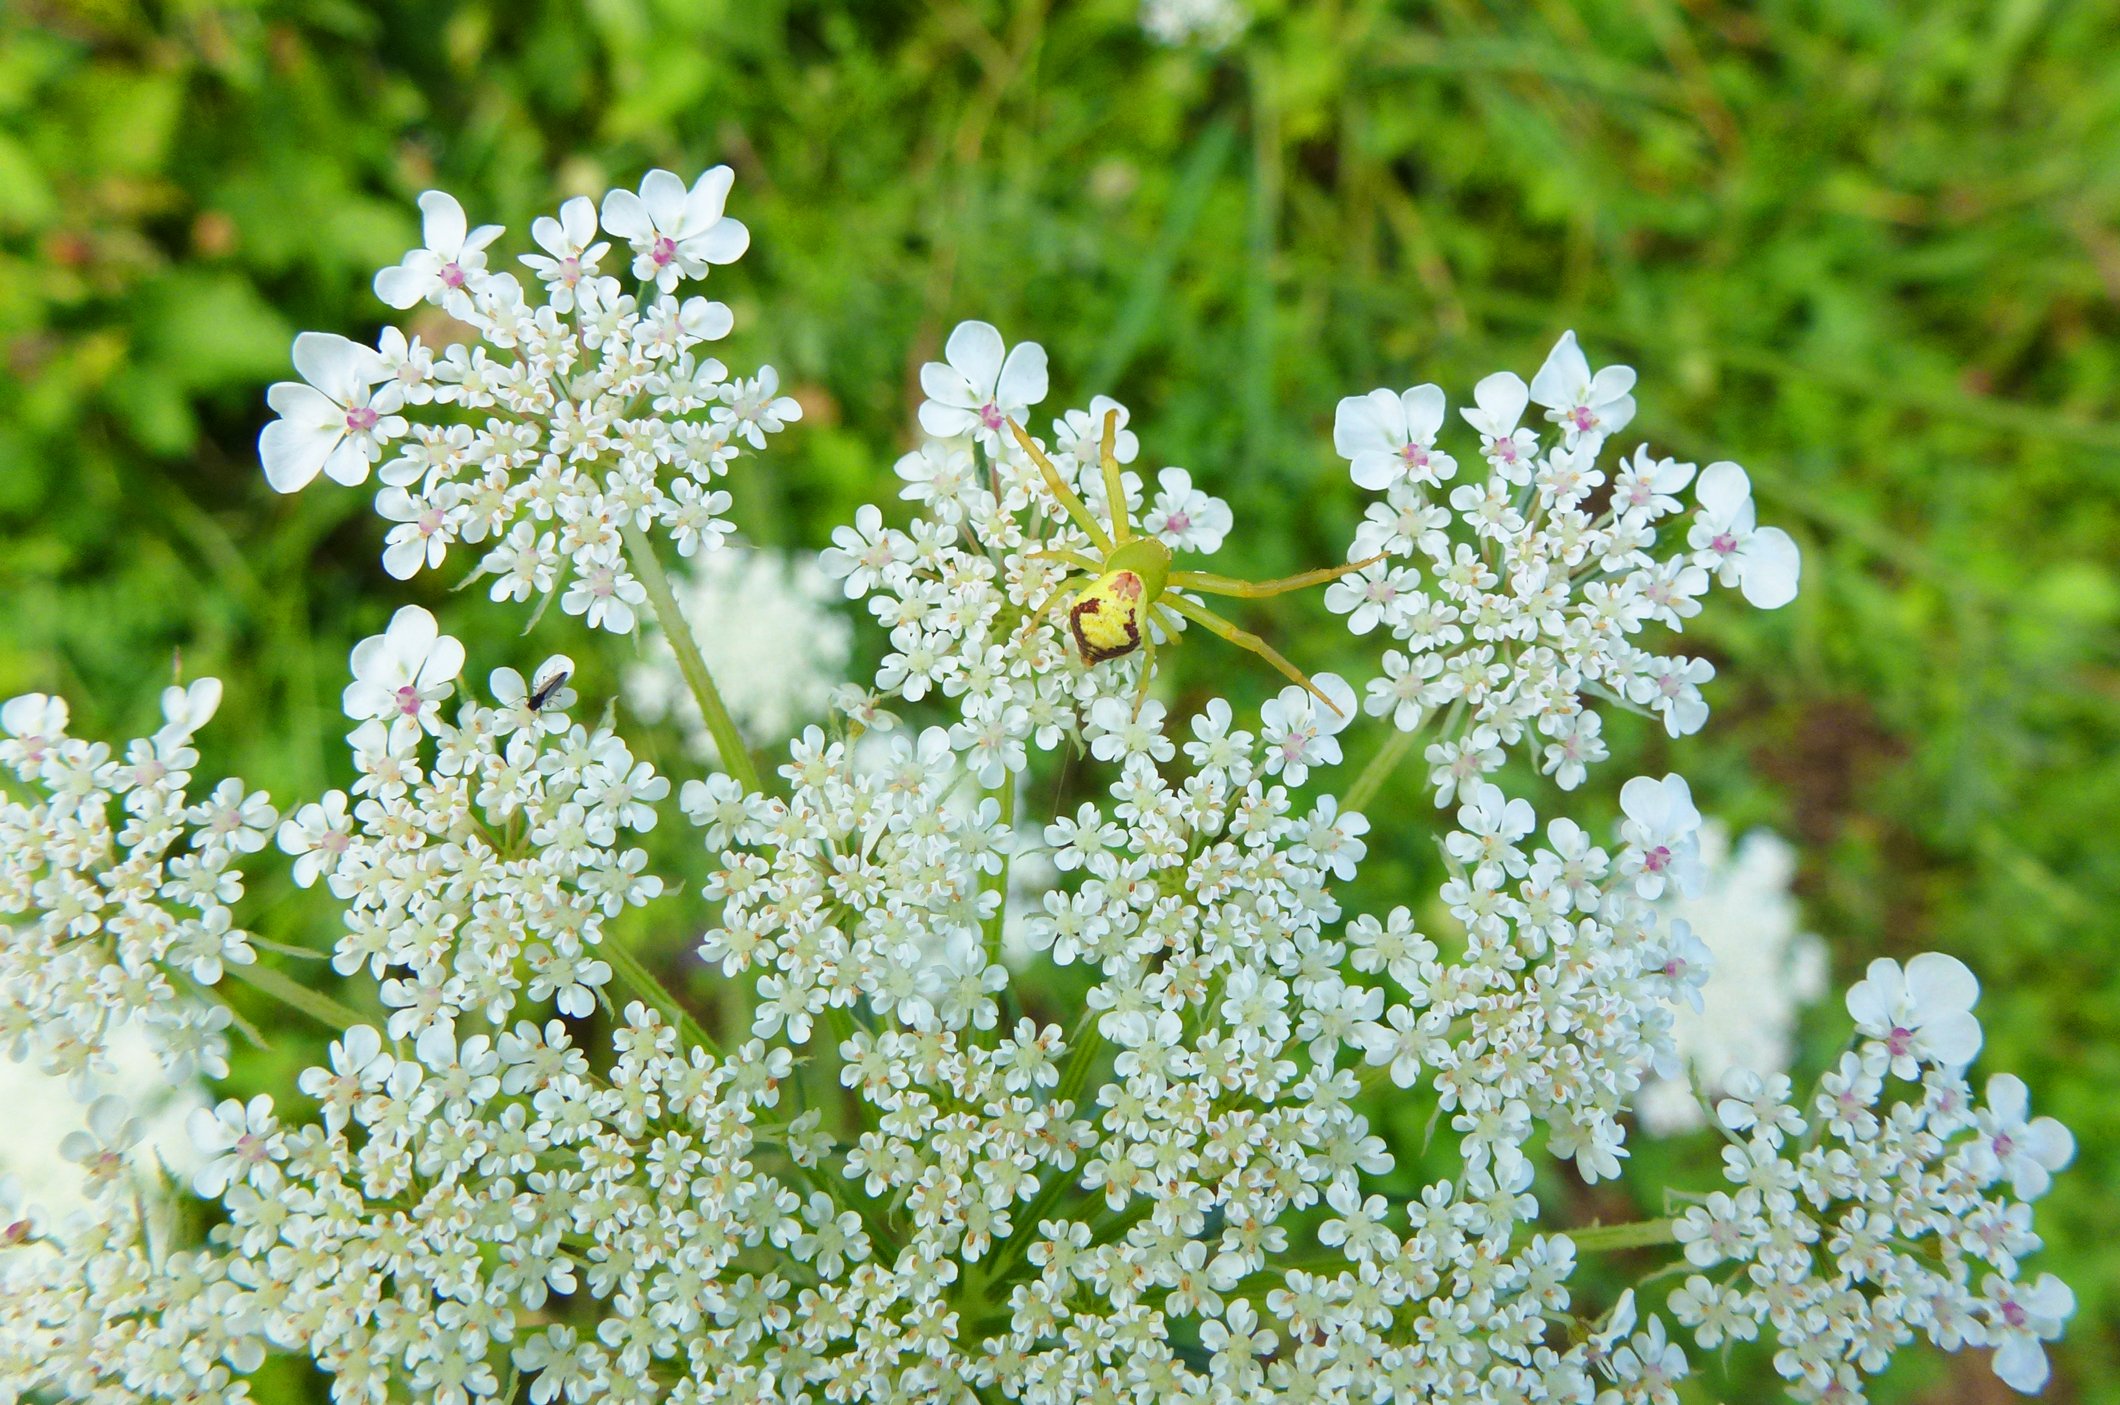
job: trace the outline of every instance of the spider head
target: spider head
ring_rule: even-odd
[[[1170,552],[1161,542],[1151,538],[1137,538],[1116,546],[1106,559],[1104,572],[1076,595],[1068,610],[1069,629],[1085,662],[1092,665],[1131,654],[1142,645],[1149,609],[1164,592],[1170,568]]]

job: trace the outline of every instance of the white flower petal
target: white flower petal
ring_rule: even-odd
[[[1012,408],[1036,405],[1046,397],[1048,386],[1047,356],[1044,348],[1036,342],[1023,342],[1012,349],[1001,369],[996,388],[996,403]]]
[[[421,194],[418,203],[423,215],[423,241],[426,247],[447,260],[456,258],[462,250],[467,230],[467,220],[461,205],[453,196],[444,191],[430,190]]]
[[[390,370],[377,351],[336,334],[311,331],[300,334],[294,341],[292,359],[297,370],[307,382],[344,407],[364,401],[369,387],[390,378]]]
[[[706,230],[722,217],[734,177],[733,169],[724,163],[710,168],[699,177],[687,195],[683,211],[683,229],[688,234],[697,234]]]
[[[742,222],[732,218],[721,218],[702,233],[689,237],[684,244],[686,252],[711,264],[724,265],[736,262],[749,249],[750,232]]]
[[[1969,1011],[1979,999],[1979,985],[1977,978],[1963,962],[1945,953],[1926,952],[1910,958],[1905,967],[1906,992],[1923,1012]]]
[[[635,242],[644,241],[652,237],[654,228],[649,212],[639,195],[629,190],[615,189],[606,194],[601,210],[600,219],[603,229],[617,237]]]
[[[1431,443],[1443,424],[1447,410],[1446,397],[1441,388],[1433,383],[1423,383],[1404,392],[1401,401],[1406,435],[1410,441],[1426,445]]]
[[[952,331],[945,348],[945,359],[970,385],[975,403],[991,393],[998,382],[1003,360],[1004,342],[997,328],[986,322],[973,320],[961,323]]]
[[[268,483],[276,492],[291,493],[299,490],[317,477],[343,437],[343,427],[334,430],[283,418],[266,425],[259,437],[259,456]]]
[[[1776,527],[1758,528],[1747,541],[1739,590],[1747,602],[1758,608],[1775,609],[1787,604],[1797,596],[1802,562],[1799,549],[1786,532]]]
[[[1460,411],[1464,418],[1477,430],[1491,438],[1503,438],[1514,432],[1528,401],[1527,388],[1521,378],[1510,372],[1499,372],[1482,379],[1475,387],[1476,410]]]
[[[1591,379],[1586,358],[1580,349],[1573,330],[1563,332],[1528,387],[1529,399],[1547,408],[1566,408],[1575,406]]]
[[[665,235],[673,235],[683,229],[688,197],[688,192],[681,179],[670,171],[658,168],[648,172],[642,181],[639,198],[656,230]]]
[[[1719,461],[1710,464],[1702,471],[1695,488],[1695,497],[1700,507],[1720,523],[1731,524],[1748,506],[1751,492],[1748,477],[1742,467],[1733,462]]]
[[[378,298],[387,305],[402,310],[409,309],[419,304],[436,284],[434,276],[401,264],[379,271],[374,280],[374,290]]]

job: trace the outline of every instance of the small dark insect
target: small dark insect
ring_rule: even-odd
[[[541,710],[547,701],[562,688],[571,676],[571,671],[567,669],[559,669],[552,676],[538,682],[527,703],[532,711]]]

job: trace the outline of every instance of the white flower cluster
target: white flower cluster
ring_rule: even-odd
[[[1347,402],[1339,436],[1361,482],[1386,492],[1349,559],[1388,554],[1331,599],[1406,646],[1370,706],[1409,731],[1445,702],[1463,710],[1430,757],[1443,828],[1439,901],[1346,915],[1372,821],[1334,796],[1293,793],[1337,762],[1356,692],[1327,674],[1242,718],[1220,697],[1183,719],[1137,688],[1148,651],[1088,643],[1179,619],[1256,646],[1184,592],[1244,594],[1241,581],[1172,571],[1160,547],[1213,553],[1230,513],[1171,468],[1148,494],[1122,408],[1102,398],[1050,422],[1050,474],[1017,434],[1047,389],[1043,351],[966,322],[923,374],[925,442],[897,467],[916,520],[900,532],[867,506],[821,561],[891,634],[879,677],[758,781],[747,750],[676,796],[704,843],[661,846],[711,916],[680,933],[644,846],[671,788],[610,729],[571,723],[570,660],[491,674],[491,703],[457,696],[466,652],[417,606],[351,651],[352,785],[281,817],[235,782],[189,801],[190,739],[218,689],[171,690],[165,729],[120,760],[65,735],[64,705],[34,696],[0,709],[0,760],[35,797],[0,810],[0,993],[7,1037],[61,1072],[90,1064],[117,1021],[140,1020],[171,1057],[226,1073],[213,980],[252,951],[227,910],[242,894],[231,860],[269,838],[346,909],[332,958],[378,1016],[290,998],[335,1026],[327,1055],[286,1090],[193,1112],[191,1191],[217,1204],[207,1249],[157,1210],[124,1110],[92,1112],[75,1148],[101,1214],[57,1226],[0,1187],[0,1398],[243,1400],[267,1348],[309,1356],[344,1401],[548,1402],[1523,1402],[1671,1405],[1692,1364],[1661,1318],[1579,1299],[1578,1255],[1669,1244],[1696,1269],[1669,1307],[1705,1349],[1772,1329],[1798,1396],[1848,1402],[1903,1342],[1993,1346],[2002,1379],[2032,1390],[2073,1301],[2051,1276],[2025,1282],[2032,1200],[2073,1148],[2006,1075],[1977,1108],[1963,1073],[1980,1044],[1971,972],[1945,956],[1876,964],[1848,998],[1858,1043],[1804,1103],[1781,1074],[1731,1073],[1717,1111],[1733,1187],[1650,1224],[1559,1229],[1533,1187],[1621,1176],[1640,1090],[1680,1071],[1674,1012],[1700,1003],[1711,952],[1664,904],[1702,883],[1701,817],[1682,777],[1628,779],[1610,839],[1507,795],[1485,775],[1536,725],[1564,787],[1602,753],[1586,694],[1659,708],[1675,733],[1700,725],[1699,666],[1646,653],[1631,636],[1688,616],[1713,575],[1771,606],[1794,589],[1794,546],[1753,523],[1740,469],[1705,471],[1684,554],[1651,553],[1691,469],[1636,455],[1597,512],[1595,448],[1631,416],[1631,372],[1590,372],[1567,338],[1531,386],[1496,376],[1475,392],[1489,479],[1429,502],[1451,475],[1433,388]],[[545,569],[487,568],[547,593],[570,562],[589,624],[626,628],[632,599],[683,629],[648,560],[634,582],[617,542],[702,497],[726,447],[786,416],[689,357],[727,318],[672,291],[744,246],[721,210],[725,171],[686,191],[668,176],[539,228],[546,301],[532,313],[445,197],[429,197],[429,245],[377,280],[384,299],[476,322],[487,345],[438,358],[384,341],[397,370],[317,387],[339,420],[283,386],[264,451],[275,478],[364,475],[409,402],[502,412],[412,437],[386,516],[416,484],[438,532],[524,540]],[[1083,749],[1100,797],[1029,814],[1031,749]],[[695,1013],[612,928],[713,969],[714,1013]],[[641,304],[598,273],[598,229],[633,243]],[[1423,1118],[1446,1174],[1422,1175],[1396,1156]],[[707,665],[679,647],[704,717],[725,711]],[[1516,422],[1535,399],[1561,429],[1549,450]],[[1067,630],[1053,615],[1067,572],[1090,573]],[[898,727],[884,703],[929,710],[947,725]]]
[[[242,1301],[270,1342],[307,1352],[334,1377],[336,1398],[385,1401],[394,1380],[432,1401],[507,1400],[522,1377],[533,1401],[770,1400],[773,1374],[809,1357],[788,1334],[797,1288],[806,1303],[819,1274],[853,1272],[870,1251],[859,1217],[837,1208],[811,1175],[821,1146],[811,1117],[774,1122],[793,1065],[787,1050],[752,1043],[727,1060],[679,1048],[675,1031],[637,1002],[627,1007],[594,1065],[561,1020],[522,1021],[491,1036],[421,1038],[412,1057],[392,1052],[372,1027],[356,1025],[332,1046],[330,1064],[304,1079],[325,1120],[289,1131],[268,1120],[252,1130],[262,1152],[228,1196],[229,1240],[252,1292]]]
[[[209,991],[229,968],[256,961],[250,935],[233,923],[232,907],[245,892],[238,860],[265,847],[278,816],[268,800],[230,778],[194,800],[195,735],[219,706],[221,684],[205,679],[163,692],[164,726],[115,757],[107,744],[71,738],[65,701],[34,693],[0,705],[0,764],[32,799],[0,802],[0,1046],[94,1104],[47,1114],[19,1095],[9,1103],[11,1117],[55,1120],[28,1135],[64,1133],[57,1150],[79,1169],[75,1193],[27,1200],[21,1179],[0,1176],[0,1396],[48,1389],[70,1399],[241,1399],[237,1372],[255,1369],[264,1355],[229,1304],[235,1290],[218,1255],[171,1247],[177,1222],[153,1161],[161,1145],[135,1113],[164,1100],[123,1075],[144,1061],[174,1090],[200,1075],[226,1076],[230,1013]]]
[[[1793,541],[1779,528],[1758,526],[1744,469],[1725,461],[1701,469],[1639,449],[1610,476],[1596,466],[1599,451],[1634,416],[1632,369],[1611,366],[1592,374],[1572,332],[1564,334],[1530,384],[1506,370],[1479,381],[1464,419],[1480,436],[1483,475],[1448,489],[1460,466],[1437,442],[1446,420],[1445,393],[1430,383],[1399,393],[1383,389],[1340,401],[1333,437],[1358,486],[1386,494],[1369,509],[1348,558],[1386,557],[1329,588],[1326,600],[1361,635],[1382,627],[1398,645],[1383,656],[1384,675],[1370,683],[1365,710],[1412,732],[1437,708],[1450,707],[1463,723],[1428,751],[1442,805],[1458,780],[1493,769],[1535,728],[1539,768],[1569,790],[1608,752],[1587,697],[1657,714],[1674,738],[1700,729],[1709,711],[1699,689],[1715,675],[1706,659],[1660,655],[1634,642],[1652,624],[1680,632],[1712,583],[1737,587],[1752,605],[1773,609],[1794,598],[1801,563]],[[1684,511],[1678,493],[1695,488],[1682,551],[1658,554],[1659,522]],[[1556,431],[1548,446],[1522,420],[1535,403]]]
[[[1668,893],[1662,904],[1674,929],[1682,924],[1708,951],[1713,974],[1698,990],[1699,1004],[1678,1009],[1673,1034],[1681,1074],[1653,1080],[1637,1099],[1637,1116],[1644,1128],[1661,1136],[1689,1131],[1704,1125],[1703,1094],[1710,1103],[1723,1096],[1730,1075],[1741,1069],[1763,1076],[1789,1071],[1794,1057],[1794,1026],[1800,1011],[1824,995],[1828,976],[1825,943],[1800,928],[1801,919],[1790,886],[1795,870],[1795,853],[1786,842],[1766,830],[1754,830],[1733,848],[1727,826],[1712,819],[1701,828],[1702,881],[1696,894]]]
[[[898,741],[889,766],[865,773],[818,733],[796,745],[788,801],[747,799],[724,781],[689,788],[684,802],[722,857],[709,891],[726,904],[701,953],[732,976],[759,970],[753,1036],[807,1045],[821,1020],[838,1027],[840,1079],[882,1114],[845,1157],[845,1174],[910,1218],[894,1276],[867,1269],[821,1288],[794,1330],[822,1357],[807,1380],[829,1388],[859,1369],[857,1399],[880,1399],[908,1348],[873,1326],[895,1317],[917,1322],[958,1273],[980,1290],[948,1302],[957,1329],[920,1344],[936,1371],[918,1381],[993,1384],[1009,1397],[1038,1402],[1094,1398],[1283,1400],[1299,1380],[1323,1386],[1316,1399],[1379,1398],[1358,1362],[1386,1364],[1404,1399],[1420,1399],[1470,1365],[1499,1399],[1584,1370],[1585,1355],[1540,1354],[1544,1311],[1567,1305],[1565,1240],[1512,1249],[1511,1233],[1533,1213],[1518,1140],[1470,1153],[1463,1196],[1449,1182],[1431,1189],[1403,1241],[1361,1178],[1389,1173],[1393,1159],[1353,1104],[1362,1060],[1390,1062],[1385,993],[1343,972],[1385,973],[1459,1003],[1429,1023],[1435,1036],[1491,1000],[1493,982],[1442,969],[1401,912],[1334,937],[1333,880],[1353,876],[1368,823],[1325,797],[1303,814],[1268,776],[1261,740],[1218,703],[1193,721],[1182,785],[1158,770],[1177,750],[1151,725],[1111,756],[1123,768],[1108,810],[1086,805],[1046,826],[1045,846],[1064,879],[1027,925],[1030,944],[1061,966],[1090,969],[1083,1025],[1073,1036],[1022,1019],[986,1053],[968,1033],[996,1028],[1002,972],[981,949],[999,894],[979,879],[1000,865],[995,801],[966,823],[940,803],[959,776],[941,729]],[[1476,1302],[1486,1331],[1393,1345],[1375,1315],[1467,1317]],[[1079,1076],[1108,1047],[1114,1066],[1090,1121],[1062,1069]],[[1275,1260],[1299,1232],[1323,1246],[1306,1271],[1285,1273]],[[1580,984],[1581,1010],[1615,1011],[1594,977]],[[1557,1050],[1574,1009],[1560,1009],[1548,1031]],[[1661,955],[1629,964],[1662,982]],[[1442,1261],[1429,1256],[1433,1235],[1456,1247]],[[1172,1340],[1198,1341],[1197,1359],[1173,1350]],[[1265,1324],[1295,1316],[1288,1338]],[[1495,875],[1514,862],[1495,847]]]
[[[206,679],[163,692],[164,726],[115,757],[107,744],[68,737],[69,710],[64,700],[35,693],[0,706],[0,764],[33,798],[0,802],[0,1048],[13,1058],[31,1057],[46,1074],[93,1078],[115,1072],[103,1055],[119,1029],[140,1030],[176,1080],[198,1072],[225,1077],[229,1011],[203,994],[231,966],[255,962],[250,934],[234,924],[232,906],[245,892],[239,861],[265,846],[279,817],[267,797],[231,778],[193,799],[194,735],[213,715],[222,694],[218,680]]]
[[[919,505],[909,531],[886,526],[874,505],[861,508],[852,527],[837,528],[821,563],[890,630],[891,647],[874,680],[880,695],[916,704],[933,692],[958,700],[962,719],[952,731],[952,747],[976,754],[975,768],[998,778],[992,764],[1016,771],[1029,742],[1047,750],[1084,737],[1084,724],[1098,717],[1111,730],[1130,714],[1144,655],[1085,665],[1064,629],[1061,552],[1084,553],[1094,546],[1082,528],[1068,518],[1006,426],[1024,425],[1048,389],[1045,351],[1034,342],[1007,349],[993,326],[971,321],[954,329],[944,362],[924,366],[920,423],[931,437],[897,463],[903,497]],[[1130,470],[1122,474],[1127,516],[1170,549],[1208,555],[1219,549],[1232,524],[1227,504],[1197,489],[1185,469],[1164,468],[1144,514],[1144,481]],[[1109,521],[1097,448],[1107,415],[1116,411],[1115,459],[1127,465],[1139,454],[1123,405],[1102,396],[1051,421],[1051,440],[1039,439],[1066,486]],[[1337,732],[1345,718],[1294,700],[1279,726],[1298,731],[1315,724]]]
[[[450,723],[440,713],[462,667],[463,649],[415,605],[397,611],[386,632],[358,645],[344,707],[359,724],[348,737],[357,772],[352,799],[336,789],[302,808],[279,827],[279,846],[297,857],[295,876],[305,887],[321,878],[346,906],[346,930],[336,944],[332,964],[343,975],[367,966],[380,985],[390,1038],[453,1040],[455,1019],[468,1011],[503,1027],[527,981],[527,996],[575,1016],[589,1015],[612,967],[593,955],[608,920],[662,892],[642,849],[620,847],[622,834],[651,830],[670,785],[607,727],[590,730],[568,720],[570,660],[549,659],[528,684],[514,669],[498,669],[490,679],[495,707],[464,700]]]
[[[757,745],[783,742],[806,723],[822,717],[844,679],[853,648],[852,622],[834,605],[839,593],[811,554],[732,544],[728,548],[699,557],[689,573],[673,580],[675,597],[739,730]],[[652,635],[652,655],[626,672],[624,696],[644,717],[655,721],[674,713],[683,722],[690,753],[704,761],[716,759],[716,747],[660,630]]]
[[[702,349],[733,327],[726,305],[679,290],[744,254],[750,234],[724,211],[733,173],[719,165],[689,187],[669,171],[650,171],[639,191],[613,190],[600,205],[579,196],[531,226],[540,253],[522,256],[535,285],[487,265],[487,248],[503,231],[497,226],[469,227],[459,202],[439,190],[421,196],[425,244],[376,277],[376,292],[392,308],[439,308],[426,334],[388,326],[374,349],[332,333],[304,332],[293,355],[304,381],[275,384],[268,399],[279,417],[260,435],[260,457],[272,488],[293,493],[322,475],[349,486],[379,477],[376,511],[391,524],[382,563],[398,579],[441,565],[452,545],[483,548],[475,575],[490,577],[495,600],[558,596],[562,609],[608,631],[630,632],[646,593],[626,561],[624,533],[659,528],[685,557],[721,544],[730,496],[713,485],[744,448],[758,449],[802,412],[769,365],[744,379]],[[614,238],[631,249],[632,292],[607,267]]]
[[[1496,1164],[1499,1176],[1528,1184],[1523,1148],[1535,1125],[1545,1128],[1549,1153],[1573,1161],[1585,1182],[1616,1178],[1625,1155],[1623,1114],[1651,1066],[1670,1067],[1672,1005],[1692,998],[1709,973],[1703,948],[1681,927],[1667,928],[1655,903],[1673,872],[1683,875],[1698,819],[1681,777],[1635,778],[1622,792],[1628,816],[1617,855],[1597,846],[1575,821],[1555,818],[1546,828],[1546,844],[1530,847],[1537,821],[1529,803],[1481,782],[1458,812],[1457,830],[1444,841],[1452,872],[1441,896],[1465,932],[1464,954],[1449,965],[1439,961],[1434,943],[1412,932],[1407,910],[1397,909],[1387,925],[1355,928],[1356,969],[1384,970],[1405,994],[1362,1030],[1367,1057],[1403,1088],[1429,1081],[1462,1138],[1468,1167]]]
[[[1706,1349],[1771,1330],[1779,1347],[1773,1362],[1802,1400],[1862,1400],[1864,1375],[1881,1370],[1896,1349],[1921,1336],[1945,1350],[1988,1345],[1997,1376],[2019,1391],[2038,1392],[2050,1374],[2042,1343],[2057,1338],[2074,1305],[2069,1289],[2051,1274],[2023,1282],[2019,1261],[2039,1248],[2029,1205],[2073,1155],[2073,1139],[2054,1119],[2029,1117],[2026,1085],[2010,1074],[1993,1076],[1981,1106],[1963,1072],[1981,1042],[1972,1010],[1979,988],[1970,971],[1952,957],[1929,952],[1905,964],[1880,959],[1846,997],[1860,1037],[1804,1107],[1784,1076],[1733,1075],[1716,1117],[1732,1143],[1724,1152],[1725,1176],[1736,1190],[1711,1194],[1680,1217],[1674,1231],[1696,1273],[1671,1295],[1670,1309]]]
[[[193,1078],[172,1079],[141,1026],[129,1022],[110,1031],[101,1053],[112,1069],[106,1076],[47,1076],[26,1060],[0,1059],[0,1106],[9,1110],[10,1132],[0,1143],[0,1181],[13,1181],[24,1204],[37,1204],[47,1216],[63,1221],[76,1211],[90,1209],[101,1179],[118,1168],[107,1156],[140,1144],[144,1154],[180,1178],[189,1174],[198,1159],[186,1128],[190,1112],[206,1104],[202,1082]]]
[[[113,1405],[136,1401],[245,1402],[251,1400],[245,1375],[261,1366],[266,1354],[225,1253],[182,1246],[183,1222],[166,1196],[139,1194],[144,1169],[132,1164],[123,1145],[101,1145],[83,1158],[85,1180],[102,1215],[78,1213],[58,1228],[46,1224],[37,1207],[19,1205],[12,1187],[0,1180],[0,1398],[77,1401]]]
[[[999,875],[1013,839],[993,796],[967,808],[943,803],[964,778],[941,728],[893,739],[887,763],[874,771],[856,767],[847,745],[811,727],[794,745],[785,774],[794,788],[786,800],[748,796],[727,776],[687,783],[680,801],[719,862],[704,886],[705,897],[721,905],[718,921],[702,942],[698,955],[728,977],[756,980],[759,998],[751,1033],[806,1044],[820,1013],[861,1003],[875,1015],[922,1029],[995,1028],[994,992],[1006,984],[1006,973],[982,933],[999,919],[1002,891],[987,879]]]

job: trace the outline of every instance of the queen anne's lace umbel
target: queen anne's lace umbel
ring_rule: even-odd
[[[1800,568],[1796,546],[1780,528],[1757,526],[1747,475],[1733,462],[1697,468],[1638,448],[1609,474],[1596,465],[1601,450],[1634,416],[1633,370],[1614,366],[1593,375],[1571,332],[1563,336],[1529,386],[1511,371],[1480,380],[1462,419],[1478,434],[1481,477],[1460,477],[1460,462],[1437,444],[1446,422],[1445,393],[1434,384],[1347,398],[1339,406],[1333,439],[1359,486],[1384,492],[1358,531],[1350,560],[1382,552],[1385,558],[1330,589],[1326,601],[1361,635],[1381,627],[1394,640],[1364,702],[1367,711],[1410,733],[1440,707],[1469,723],[1462,741],[1433,743],[1427,753],[1442,805],[1465,778],[1501,766],[1506,750],[1523,744],[1563,789],[1574,789],[1607,751],[1594,701],[1653,711],[1674,738],[1699,730],[1709,712],[1700,690],[1715,674],[1706,659],[1660,655],[1636,642],[1652,626],[1680,632],[1712,584],[1738,587],[1749,604],[1772,609],[1794,598]],[[1535,404],[1552,427],[1550,443],[1522,420]],[[1660,545],[1672,518],[1684,525],[1683,550]],[[1697,499],[1689,514],[1678,495],[1691,485]]]
[[[1086,664],[1056,616],[1059,557],[1091,544],[1009,425],[1023,426],[1065,490],[1180,553],[1212,554],[1236,525],[1190,475],[1091,471],[1107,421],[1121,467],[1142,449],[1109,399],[1032,426],[1048,387],[1044,352],[973,322],[923,374],[925,440],[898,464],[909,524],[863,507],[822,561],[890,635],[877,677],[795,741],[768,784],[713,773],[672,788],[608,726],[574,722],[571,660],[466,686],[464,646],[415,606],[355,648],[344,698],[353,781],[285,816],[235,782],[191,798],[192,739],[219,687],[170,691],[164,728],[119,759],[67,735],[64,703],[33,695],[0,709],[0,759],[20,785],[0,816],[0,1019],[13,1048],[59,1070],[91,1065],[116,1025],[138,1022],[178,1062],[227,1074],[219,976],[257,962],[232,861],[276,837],[296,879],[344,905],[327,954],[361,1001],[293,1091],[198,1110],[189,1190],[214,1204],[215,1229],[193,1242],[115,1113],[99,1106],[74,1146],[98,1211],[59,1224],[0,1188],[0,1398],[242,1400],[268,1351],[306,1355],[343,1400],[531,1401],[1541,1401],[1671,1405],[1688,1349],[1766,1336],[1796,1399],[1851,1401],[1903,1343],[1990,1347],[2003,1380],[2034,1390],[2073,1301],[2052,1275],[2028,1276],[2032,1202],[2073,1149],[2007,1074],[1974,1096],[1978,982],[1949,956],[1876,963],[1846,999],[1856,1039],[1809,1096],[1778,1071],[1728,1073],[1713,1107],[1730,1185],[1647,1224],[1565,1229],[1540,1197],[1555,1177],[1622,1178],[1640,1090],[1682,1074],[1671,1022],[1709,976],[1708,949],[1666,911],[1700,874],[1699,812],[1681,776],[1636,776],[1579,822],[1504,789],[1506,753],[1526,750],[1567,791],[1605,754],[1587,700],[1654,709],[1676,736],[1701,725],[1706,665],[1649,651],[1651,625],[1679,626],[1715,579],[1770,607],[1794,593],[1795,545],[1755,519],[1741,469],[1634,456],[1605,485],[1596,452],[1633,414],[1631,371],[1593,373],[1568,337],[1531,382],[1492,376],[1473,392],[1484,483],[1457,482],[1434,386],[1349,399],[1335,435],[1359,485],[1382,492],[1347,557],[1386,556],[1328,594],[1356,634],[1392,637],[1366,711],[1430,736],[1428,786],[1345,791],[1397,825],[1441,807],[1439,889],[1372,914],[1342,910],[1372,819],[1325,789],[1359,695],[1329,674],[1242,717],[1221,697],[1182,717],[1136,693],[1139,654]],[[665,175],[537,224],[535,309],[446,196],[426,196],[426,244],[377,280],[394,306],[429,301],[482,336],[437,358],[387,333],[377,352],[305,340],[263,447],[269,477],[360,480],[382,456],[393,570],[482,539],[502,594],[557,593],[593,625],[629,629],[658,535],[706,550],[718,455],[791,419],[764,378],[738,390],[692,355],[728,319],[674,290],[743,252],[721,171],[690,187]],[[1579,1255],[1660,1244],[1690,1267],[1660,1316],[1576,1281]],[[1095,781],[1052,813],[1025,814],[1025,774],[1065,749]],[[697,1009],[659,984],[645,951],[667,966],[689,951],[716,998]],[[640,837],[675,811],[690,823],[666,880]],[[1406,1160],[1409,1121],[1451,1171],[1424,1181]],[[627,242],[637,296],[597,269]],[[1519,421],[1535,402],[1555,429],[1549,446]],[[677,892],[710,915],[681,931]]]
[[[378,296],[395,308],[438,307],[467,338],[439,346],[390,326],[373,349],[331,333],[304,333],[293,352],[304,381],[276,384],[269,399],[279,417],[260,438],[267,481],[279,492],[297,492],[321,474],[343,485],[379,478],[376,511],[391,523],[382,564],[400,580],[439,566],[457,544],[479,549],[476,576],[489,577],[494,600],[558,597],[562,610],[613,632],[631,632],[646,593],[624,560],[624,529],[664,533],[683,556],[715,548],[728,532],[729,493],[714,486],[739,454],[758,449],[802,412],[769,365],[743,378],[704,350],[733,326],[727,305],[678,290],[745,252],[749,232],[722,211],[733,177],[725,165],[704,173],[689,190],[669,171],[651,171],[639,191],[612,191],[601,206],[579,196],[531,228],[540,253],[522,256],[535,284],[487,266],[486,250],[503,231],[492,225],[470,231],[458,201],[438,190],[422,196],[425,245],[376,278]],[[632,249],[631,288],[612,272],[626,262],[600,234],[624,241]]]

